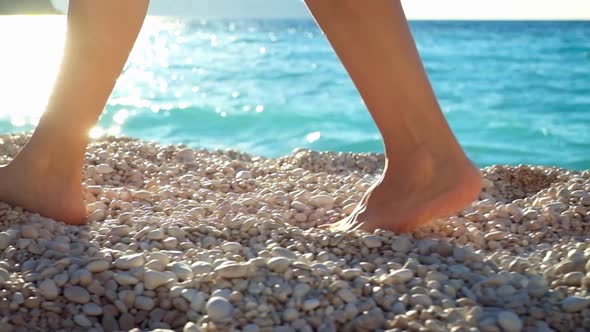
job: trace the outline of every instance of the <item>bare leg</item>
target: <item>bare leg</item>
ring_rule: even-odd
[[[82,172],[89,131],[96,123],[123,67],[140,29],[147,11],[148,0],[121,1],[117,0],[75,0],[70,3],[65,51],[59,75],[46,110],[31,139],[10,164],[0,168],[0,200],[70,224],[81,224],[86,220],[86,210],[82,187]]]
[[[383,137],[388,163],[380,185],[372,191],[365,210],[357,219],[365,230],[386,229],[397,231],[408,230],[432,219],[454,213],[467,205],[478,196],[481,186],[479,172],[467,158],[450,129],[441,111],[418,54],[399,0],[306,0],[307,5],[343,63],[364,100]],[[349,222],[346,227],[352,226]]]

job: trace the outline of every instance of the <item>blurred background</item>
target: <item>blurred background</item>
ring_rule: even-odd
[[[254,154],[274,157],[284,155],[299,147],[321,150],[364,152],[383,152],[381,138],[354,86],[302,2],[297,0],[152,0],[148,17],[134,50],[97,126],[91,133],[94,138],[105,134],[130,136],[168,144],[180,144],[211,149],[237,149]],[[480,166],[495,164],[529,164],[552,165],[577,169],[590,169],[590,3],[586,0],[522,0],[518,1],[498,0],[409,0],[403,2],[418,47],[444,113],[469,156]],[[65,34],[65,16],[58,14],[66,11],[68,1],[16,1],[0,0],[0,43],[0,134],[33,130],[47,101],[59,65]]]

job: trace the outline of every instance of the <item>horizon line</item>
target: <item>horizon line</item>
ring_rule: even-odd
[[[444,21],[483,22],[525,22],[529,21],[534,22],[553,22],[557,21],[570,22],[590,22],[590,17],[586,18],[476,18],[427,18],[408,18],[407,21]],[[147,17],[185,18],[209,20],[313,20],[313,17],[263,17],[265,16],[257,17],[234,17],[212,16],[208,16],[172,15],[160,15],[148,14]],[[19,14],[0,14],[0,17],[10,17],[19,16],[28,17],[51,16],[66,16],[66,13],[57,13],[53,14],[43,13],[23,13]]]

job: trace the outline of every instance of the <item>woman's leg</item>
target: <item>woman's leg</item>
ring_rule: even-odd
[[[66,43],[60,72],[46,110],[31,139],[10,164],[0,169],[0,200],[52,218],[73,224],[80,224],[85,221],[86,211],[82,186],[82,172],[89,130],[95,125],[100,115],[131,50],[147,12],[148,0],[123,1],[119,0],[70,0]]]
[[[306,0],[308,7],[350,75],[382,135],[388,160],[388,164],[380,185],[373,190],[365,210],[357,219],[365,230],[373,230],[379,228],[397,231],[407,230],[432,219],[453,213],[463,208],[477,197],[481,187],[479,172],[466,157],[444,118],[429,82],[413,40],[399,0]]]

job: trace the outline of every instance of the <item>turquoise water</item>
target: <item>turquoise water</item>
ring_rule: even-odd
[[[100,121],[100,128],[105,131],[173,144],[183,143],[193,147],[234,149],[265,156],[282,156],[299,147],[321,150],[352,151],[356,152],[383,151],[380,136],[353,85],[326,40],[312,21],[226,21],[202,22],[197,20],[155,19],[148,22]],[[412,22],[411,26],[424,62],[445,115],[469,156],[480,166],[495,164],[521,164],[554,165],[576,169],[590,169],[590,22]],[[31,125],[17,125],[5,118],[0,120],[0,131],[8,132],[31,129]]]

